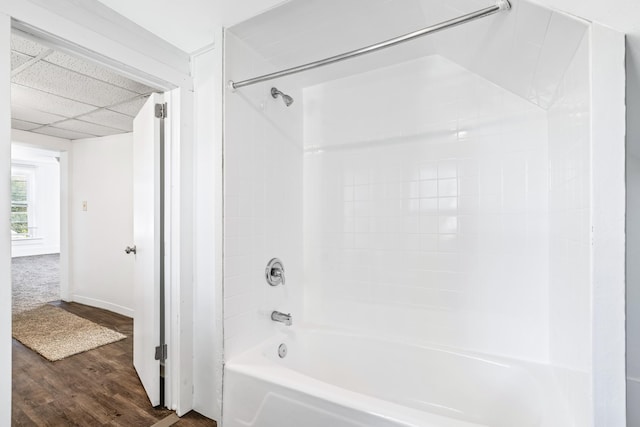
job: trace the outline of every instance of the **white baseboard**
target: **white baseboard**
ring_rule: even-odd
[[[20,246],[12,245],[12,258],[29,256],[44,255],[60,253],[60,246],[30,246],[28,245]]]
[[[83,296],[79,295],[72,295],[72,301],[90,306],[107,310],[129,317],[133,318],[134,310],[129,308],[101,300]]]

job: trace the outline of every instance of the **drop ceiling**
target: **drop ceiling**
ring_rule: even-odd
[[[129,79],[91,62],[55,50],[19,34],[12,34],[11,43],[11,84],[12,128],[73,140],[132,132],[133,119],[151,93],[162,91]]]

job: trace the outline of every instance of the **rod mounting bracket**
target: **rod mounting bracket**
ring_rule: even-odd
[[[496,6],[498,6],[500,10],[507,10],[511,9],[511,5],[509,1],[507,0],[499,0],[496,2]]]

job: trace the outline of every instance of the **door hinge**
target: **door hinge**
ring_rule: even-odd
[[[158,360],[163,361],[167,360],[168,350],[167,344],[163,344],[165,345],[155,347],[155,360]]]
[[[163,119],[167,118],[167,103],[162,103],[164,104],[156,104],[155,107],[155,117]]]

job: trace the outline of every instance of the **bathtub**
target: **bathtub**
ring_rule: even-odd
[[[546,366],[489,357],[432,346],[420,346],[324,329],[293,329],[229,361],[225,366],[222,427],[450,427],[493,426],[497,427],[562,426],[573,425],[562,396],[554,382],[554,378]],[[278,352],[280,344],[286,344],[287,356],[280,358]]]

